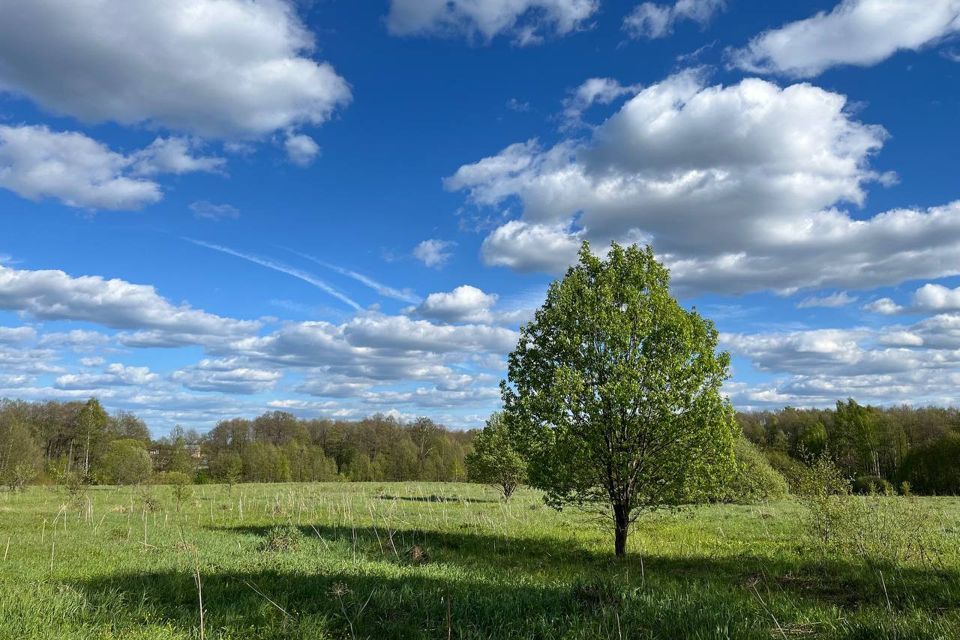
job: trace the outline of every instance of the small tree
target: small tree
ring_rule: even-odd
[[[606,261],[593,256],[585,242],[581,248],[579,264],[570,268],[563,279],[552,284],[534,320],[522,328],[518,346],[509,358],[508,382],[501,384],[507,424],[528,462],[530,484],[545,491],[548,502],[558,508],[567,503],[599,503],[605,505],[614,522],[616,555],[624,555],[630,525],[642,511],[680,503],[722,480],[732,467],[735,426],[732,409],[719,392],[729,365],[729,354],[716,352],[718,336],[713,324],[694,311],[685,310],[670,296],[668,271],[655,260],[652,250],[612,245]]]
[[[149,455],[145,449],[142,441],[130,439],[118,439],[110,442],[105,453],[101,459],[99,465],[100,476],[104,481],[118,485],[140,484],[148,480],[152,472],[152,463]]]
[[[12,489],[17,491],[35,479],[42,458],[42,454],[34,439],[28,426],[22,422],[14,420],[5,425],[0,425],[0,480]]]
[[[465,459],[468,476],[471,481],[494,485],[500,489],[505,499],[508,500],[519,485],[526,481],[526,464],[520,454],[513,446],[501,413],[497,412],[491,415],[486,424],[485,428],[476,435],[473,442],[474,449]]]

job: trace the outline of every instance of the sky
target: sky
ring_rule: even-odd
[[[805,0],[765,3],[730,0],[625,1],[605,0],[49,0],[0,0],[0,397],[30,400],[99,398],[108,409],[134,411],[159,437],[178,424],[204,430],[225,418],[283,409],[299,416],[353,419],[379,412],[407,419],[424,415],[455,428],[477,427],[496,408],[507,355],[550,284],[573,262],[583,239],[600,255],[611,242],[650,244],[671,272],[674,295],[715,322],[734,365],[725,390],[736,407],[827,406],[847,396],[871,404],[956,405],[960,362],[960,0]]]

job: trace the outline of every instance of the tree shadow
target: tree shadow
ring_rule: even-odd
[[[880,606],[895,610],[918,609],[960,612],[960,573],[955,569],[913,566],[906,568],[879,563],[865,563],[852,558],[839,559],[814,552],[804,555],[785,554],[776,558],[747,554],[724,556],[680,556],[635,553],[622,558],[586,547],[576,539],[513,533],[508,536],[495,535],[486,530],[469,530],[469,525],[461,525],[461,531],[442,531],[413,528],[356,527],[329,525],[303,525],[298,527],[304,536],[324,545],[340,545],[346,557],[357,556],[367,561],[409,566],[425,563],[440,564],[482,575],[534,572],[541,580],[568,584],[616,577],[623,589],[656,585],[697,589],[716,587],[741,592],[751,598],[774,591],[815,604],[851,609],[867,606]],[[220,529],[258,537],[266,536],[271,526],[241,526]]]
[[[503,503],[501,499],[461,497],[455,495],[451,496],[446,496],[435,494],[420,496],[401,496],[385,494],[383,495],[377,495],[376,498],[380,500],[391,501],[396,500],[423,503],[465,503],[492,504]]]

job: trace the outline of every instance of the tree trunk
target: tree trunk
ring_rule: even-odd
[[[615,534],[615,553],[617,557],[623,557],[626,553],[626,544],[628,536],[630,523],[629,516],[629,509],[623,505],[614,505]]]

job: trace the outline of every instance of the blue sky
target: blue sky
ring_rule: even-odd
[[[100,397],[109,408],[136,411],[160,435],[176,424],[205,429],[221,418],[283,408],[299,415],[353,418],[379,411],[406,417],[427,415],[456,427],[477,426],[498,404],[497,385],[518,329],[586,238],[598,252],[612,240],[649,242],[672,270],[677,295],[715,320],[735,364],[727,391],[737,407],[817,406],[849,396],[871,403],[952,404],[960,372],[960,0],[862,0],[773,3],[709,0],[650,3],[603,0],[384,0],[380,1],[172,0],[65,2],[0,3],[0,397],[43,399]]]

